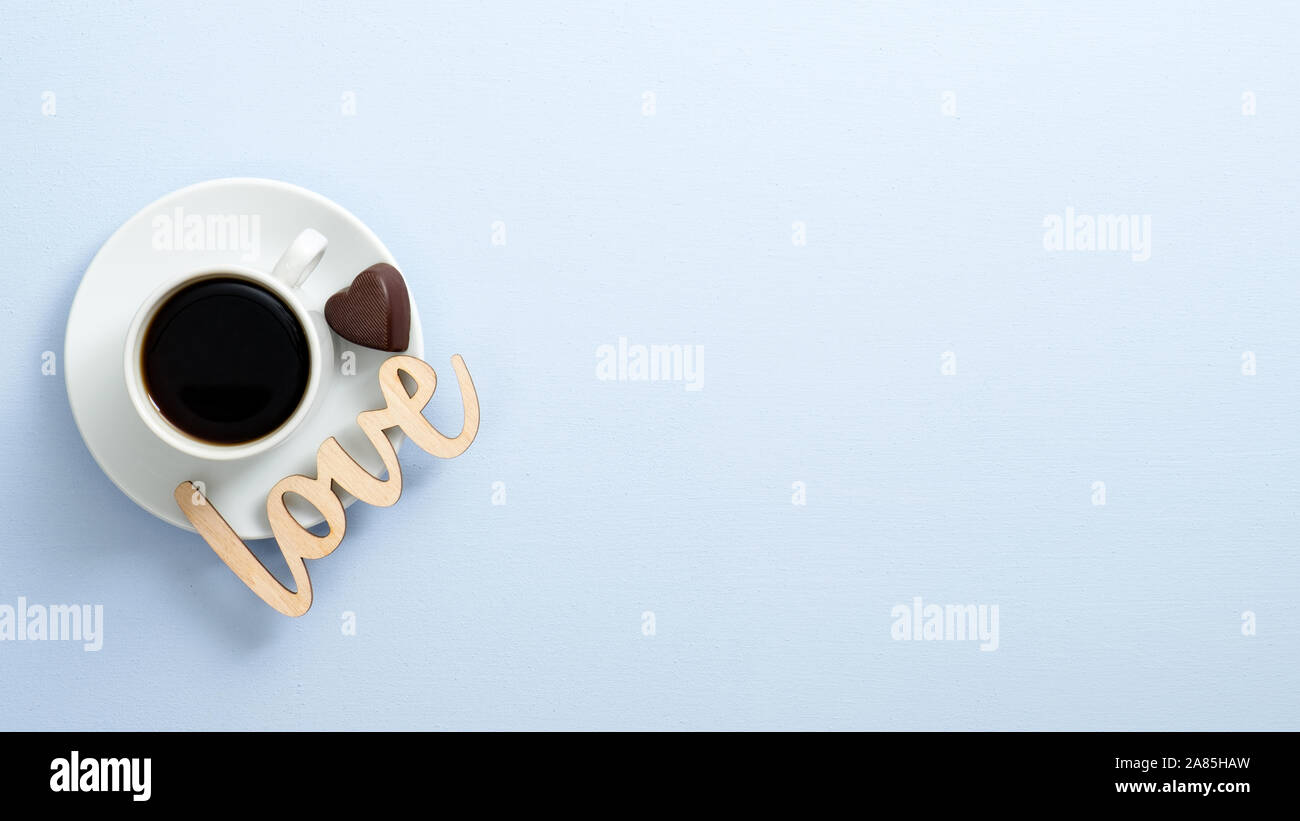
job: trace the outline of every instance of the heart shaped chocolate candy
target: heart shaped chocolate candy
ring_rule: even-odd
[[[386,263],[377,263],[362,271],[349,286],[332,295],[325,304],[325,317],[328,325],[343,338],[362,346],[390,352],[405,351],[409,345],[410,323],[410,301],[403,277],[395,267]]]

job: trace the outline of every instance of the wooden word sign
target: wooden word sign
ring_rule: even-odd
[[[401,355],[389,358],[380,366],[379,383],[386,405],[383,409],[361,412],[356,422],[380,455],[387,472],[386,481],[373,476],[350,457],[333,436],[326,440],[317,451],[316,476],[291,475],[274,484],[267,497],[267,513],[275,538],[291,572],[297,591],[289,591],[255,556],[191,481],[179,483],[173,495],[184,515],[215,552],[250,589],[272,607],[290,617],[305,614],[312,602],[312,587],[303,559],[320,559],[332,553],[342,540],[346,525],[345,509],[333,489],[334,484],[368,504],[384,507],[393,505],[401,495],[402,481],[396,451],[383,431],[398,426],[415,445],[435,456],[450,459],[463,453],[473,441],[479,428],[479,400],[461,355],[451,357],[462,399],[464,419],[461,432],[454,438],[445,437],[426,420],[421,412],[436,390],[436,373],[428,364],[413,356]],[[329,525],[329,532],[319,537],[302,526],[290,513],[284,499],[291,492],[311,503]],[[417,386],[409,395],[400,378],[403,373]]]

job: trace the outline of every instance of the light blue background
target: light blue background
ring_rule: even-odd
[[[62,1],[4,7],[0,30],[0,149],[3,153],[0,415],[0,602],[103,603],[104,650],[57,642],[0,642],[0,728],[1009,728],[1300,729],[1297,529],[1300,379],[1297,201],[1300,94],[1296,4],[977,4],[605,3],[550,10],[526,4],[132,4],[124,10]],[[448,463],[405,449],[406,495],[394,509],[353,508],[344,545],[311,567],[317,601],[308,616],[290,621],[256,600],[202,542],[139,511],[97,469],[73,425],[62,378],[41,375],[40,353],[60,350],[71,297],[92,254],[121,222],[164,192],[225,175],[277,177],[321,192],[367,221],[405,267],[425,323],[427,357],[444,376],[431,418],[453,428],[459,408],[446,358],[464,354],[484,406],[481,434],[467,455]],[[1122,253],[1047,254],[1041,220],[1065,210],[1153,215],[1152,260],[1138,264]],[[967,642],[892,642],[890,608],[920,595],[928,602],[999,604],[1001,649],[986,654]],[[704,345],[704,386],[597,382],[595,349],[622,336],[633,342]],[[357,117],[340,116],[342,92],[356,92]],[[942,352],[956,352],[957,375],[940,375]],[[57,117],[41,116],[45,90],[57,94]],[[807,222],[807,246],[791,243],[793,221]],[[1242,375],[1242,352],[1256,353],[1258,376]],[[1245,610],[1257,613],[1258,635],[1241,635]],[[807,506],[790,503],[794,481],[807,483]],[[1092,505],[1092,482],[1106,481],[1107,505]],[[943,92],[955,92],[958,117],[940,111]],[[655,612],[657,635],[642,635],[642,611]],[[490,243],[495,220],[507,224],[507,245]],[[346,610],[357,613],[356,637],[339,629]],[[506,483],[507,505],[490,504],[495,481]],[[1258,114],[1242,116],[1245,90],[1256,93]],[[656,93],[655,116],[642,116],[643,91]]]

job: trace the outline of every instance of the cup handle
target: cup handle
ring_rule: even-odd
[[[272,271],[272,276],[289,287],[297,287],[307,280],[322,258],[327,246],[327,239],[314,229],[309,228],[303,230],[291,243],[276,263]]]

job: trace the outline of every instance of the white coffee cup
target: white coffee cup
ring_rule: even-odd
[[[321,311],[307,308],[300,289],[325,254],[327,239],[311,228],[304,230],[293,240],[269,273],[238,265],[226,265],[182,273],[160,285],[138,310],[127,332],[124,356],[124,368],[127,390],[135,410],[148,428],[164,442],[179,451],[201,459],[222,460],[242,459],[266,452],[287,439],[315,407],[323,394],[326,376],[332,372],[333,350],[332,334]],[[297,320],[307,341],[309,361],[309,373],[305,390],[294,412],[275,430],[253,441],[236,444],[221,444],[199,439],[173,425],[160,411],[150,396],[146,385],[142,356],[146,332],[159,309],[177,292],[202,280],[216,278],[245,280],[261,287],[280,299]]]

